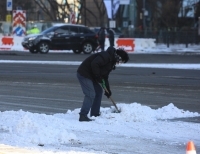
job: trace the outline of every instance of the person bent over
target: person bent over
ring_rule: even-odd
[[[79,121],[91,121],[91,119],[87,116],[90,111],[90,116],[96,116],[94,117],[100,116],[100,109],[103,91],[102,87],[108,91],[104,91],[104,95],[105,95],[109,98],[112,94],[108,80],[110,72],[115,69],[115,65],[121,63],[126,63],[129,59],[127,52],[122,49],[116,49],[113,47],[108,47],[108,49],[104,52],[97,53],[90,56],[83,61],[78,68],[77,73],[77,77],[83,92],[84,96],[84,97],[81,109],[79,115],[80,113]]]

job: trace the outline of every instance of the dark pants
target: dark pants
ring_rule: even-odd
[[[110,46],[112,46],[113,48],[114,44],[114,39],[109,39]]]
[[[83,92],[85,96],[84,97],[83,103],[79,114],[86,115],[89,113],[90,110],[90,114],[91,116],[95,115],[99,115],[100,113],[100,109],[102,97],[103,91],[101,86],[96,82],[94,82],[91,80],[82,76],[78,73],[77,72],[77,77],[81,86]]]
[[[104,47],[105,49],[105,40],[99,40],[99,46],[100,44],[101,51],[105,51]]]

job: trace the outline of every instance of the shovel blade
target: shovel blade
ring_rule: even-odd
[[[112,108],[111,113],[121,113],[121,110],[117,108],[117,110],[115,106],[114,108],[112,105],[111,110]]]

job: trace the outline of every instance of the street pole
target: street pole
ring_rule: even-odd
[[[113,8],[113,0],[111,0],[111,17],[113,21],[114,16],[113,18],[114,15],[112,14],[114,14],[113,11],[114,13]]]
[[[145,36],[146,36],[146,27],[145,14],[146,9],[145,6],[145,0],[143,0],[143,28]]]
[[[84,21],[86,27],[86,0],[84,0]]]

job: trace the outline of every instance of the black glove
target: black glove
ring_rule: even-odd
[[[105,89],[104,95],[108,97],[106,98],[110,98],[111,94],[112,96],[112,91],[111,93],[110,89]]]
[[[102,78],[100,77],[96,77],[96,81],[99,83],[102,83]]]

